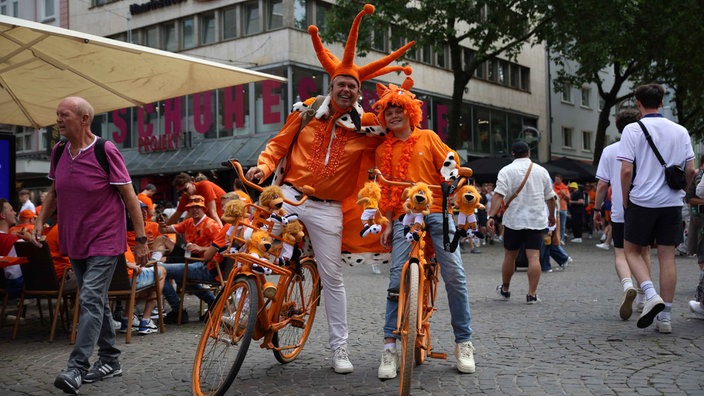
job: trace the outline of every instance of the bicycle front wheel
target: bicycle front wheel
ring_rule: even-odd
[[[194,395],[222,395],[228,390],[235,378],[245,358],[256,324],[258,308],[258,301],[257,285],[253,279],[246,277],[237,277],[232,284],[227,285],[225,291],[213,309],[204,328],[196,353],[192,376],[192,390]]]
[[[289,321],[288,325],[282,328],[275,333],[272,339],[274,346],[273,352],[276,359],[283,364],[293,361],[300,353],[311,331],[319,299],[320,285],[320,279],[315,260],[307,259],[300,264],[300,269],[294,273],[288,284],[284,298],[279,302],[273,317],[275,321],[281,322]]]
[[[400,396],[406,396],[410,394],[411,381],[415,355],[415,346],[417,334],[419,273],[418,262],[409,262],[404,281],[405,298],[403,300],[403,306],[399,305],[399,309],[402,309],[400,335],[402,352],[400,364]]]

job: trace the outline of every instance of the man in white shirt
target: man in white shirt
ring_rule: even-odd
[[[507,208],[502,218],[504,229],[503,235],[505,254],[502,266],[502,284],[497,287],[497,292],[505,301],[510,298],[509,284],[515,270],[515,261],[521,247],[525,248],[526,255],[528,259],[528,278],[529,286],[526,301],[529,305],[538,303],[537,288],[541,273],[540,258],[540,250],[544,230],[549,226],[555,226],[555,195],[549,174],[546,169],[530,160],[530,148],[524,141],[516,141],[512,147],[513,162],[500,170],[495,187],[487,226],[492,230],[495,223],[494,217],[504,202]],[[545,203],[548,207],[549,217],[545,217]]]
[[[646,328],[656,320],[656,330],[662,333],[671,333],[671,310],[676,283],[675,247],[683,241],[681,208],[685,191],[669,187],[665,179],[664,169],[647,140],[643,128],[647,130],[667,166],[676,165],[685,170],[687,184],[691,183],[695,175],[693,150],[687,129],[663,117],[658,111],[664,95],[664,88],[657,84],[646,84],[635,89],[636,105],[642,116],[640,122],[627,125],[624,129],[616,158],[621,161],[621,173],[622,197],[625,210],[624,250],[631,272],[639,282],[646,297],[646,302],[636,326]],[[660,270],[660,290],[662,297],[657,293],[652,282],[649,269],[642,256],[643,251],[656,240]]]
[[[28,189],[24,189],[19,192],[19,198],[21,205],[20,213],[24,210],[31,210],[32,212],[36,212],[36,208],[34,204],[31,200],[31,193]]]

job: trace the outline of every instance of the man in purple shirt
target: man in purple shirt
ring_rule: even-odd
[[[100,138],[93,134],[90,129],[94,114],[93,108],[84,98],[68,97],[59,102],[56,113],[59,132],[67,142],[58,161],[53,160],[61,143],[54,147],[49,175],[52,182],[41,211],[35,222],[36,231],[32,235],[32,241],[37,245],[45,222],[57,208],[61,251],[69,256],[80,290],[80,303],[81,309],[76,343],[68,361],[67,368],[56,377],[53,385],[67,393],[76,394],[82,382],[90,382],[121,375],[122,371],[119,362],[120,350],[115,347],[115,333],[108,304],[107,292],[119,258],[126,250],[126,230],[125,207],[133,221],[136,237],[135,257],[138,265],[146,264],[148,249],[140,207],[123,159],[114,144],[108,141],[103,146],[110,172],[104,169],[96,156],[96,143]],[[89,359],[97,343],[99,357],[91,370]]]

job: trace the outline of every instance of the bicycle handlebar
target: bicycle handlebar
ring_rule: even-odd
[[[404,187],[411,187],[416,183],[404,181],[396,181],[387,179],[383,174],[378,168],[374,167],[368,171],[371,178],[377,179],[383,183],[388,185]],[[473,174],[472,168],[463,167],[459,167],[458,170],[458,176],[465,181]],[[442,191],[442,185],[428,185],[429,188],[433,190],[438,190]],[[458,187],[465,183],[461,180]]]
[[[261,192],[265,188],[255,183],[246,178],[241,164],[238,160],[234,159],[229,159],[225,164],[235,169],[239,179],[247,186]],[[305,202],[311,196],[315,194],[315,189],[307,185],[295,188],[302,193],[301,199],[298,201],[290,201],[284,197],[284,202],[290,205],[295,206],[299,206]]]

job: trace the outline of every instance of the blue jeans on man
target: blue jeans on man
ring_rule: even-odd
[[[90,368],[89,359],[97,342],[98,349],[98,356],[102,362],[111,363],[117,361],[121,352],[115,346],[115,332],[107,294],[118,260],[119,256],[97,256],[79,260],[71,259],[72,267],[75,274],[79,290],[80,310],[76,342],[68,361],[68,369],[75,368],[85,373]]]
[[[178,311],[180,304],[180,298],[176,291],[169,280],[173,279],[179,286],[181,285],[185,268],[185,264],[181,263],[166,263],[161,265],[166,269],[166,281],[163,290],[163,296],[174,311]],[[210,282],[214,280],[214,276],[208,268],[206,264],[202,262],[191,262],[188,266],[187,280],[198,280]],[[199,298],[208,304],[215,300],[215,294],[208,290],[203,291],[194,291],[193,293]]]
[[[432,213],[425,217],[425,226],[431,236],[435,250],[435,254],[439,264],[440,272],[444,282],[451,316],[451,323],[456,343],[469,342],[473,331],[470,326],[471,318],[466,277],[459,248],[452,253],[443,250],[442,213]],[[393,221],[392,260],[389,283],[389,290],[398,290],[400,285],[400,279],[402,268],[409,257],[412,245],[405,238],[404,227],[401,221]],[[387,299],[384,330],[384,337],[399,338],[393,333],[396,329],[398,302]],[[454,221],[450,217],[449,222],[451,240],[456,230]]]
[[[551,269],[550,258],[554,259],[561,267],[568,261],[569,257],[563,248],[559,245],[547,245],[543,244],[541,248],[541,259],[540,257],[541,269],[543,271],[547,271]]]

